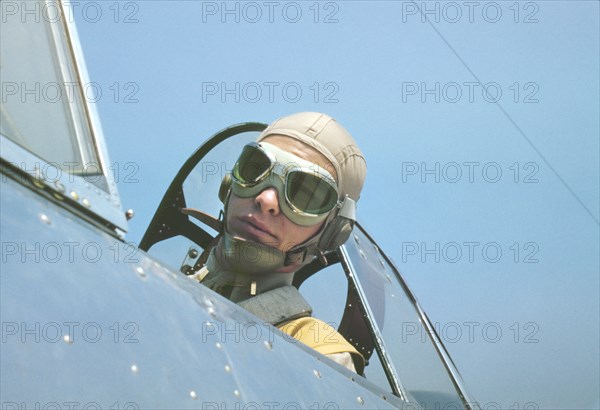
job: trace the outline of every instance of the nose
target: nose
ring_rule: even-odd
[[[274,216],[279,215],[280,211],[278,199],[278,193],[274,187],[269,187],[260,192],[255,198],[255,203],[258,205],[262,212],[267,212]]]

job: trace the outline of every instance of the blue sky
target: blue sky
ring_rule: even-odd
[[[323,111],[335,117],[352,133],[368,159],[368,178],[358,208],[359,220],[394,260],[433,322],[437,324],[471,392],[482,403],[522,409],[530,402],[541,408],[598,408],[599,362],[599,5],[597,1],[466,2],[405,2],[401,1],[279,2],[126,1],[122,2],[82,2],[73,8],[91,80],[100,85],[102,96],[97,103],[123,204],[137,213],[129,225],[128,240],[138,242],[173,176],[186,158],[209,136],[228,125],[246,121],[269,121],[297,111]],[[481,330],[501,329],[499,339]],[[478,323],[471,338],[465,323]],[[424,22],[416,7],[429,10]],[[461,337],[450,333],[459,328]]]

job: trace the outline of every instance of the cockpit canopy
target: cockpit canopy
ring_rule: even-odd
[[[0,104],[0,140],[2,151],[2,163],[13,176],[34,183],[37,188],[45,190],[53,198],[106,228],[114,235],[126,231],[126,220],[121,208],[120,199],[109,169],[110,165],[102,131],[94,105],[101,92],[97,83],[90,82],[84,65],[74,24],[68,19],[61,17],[63,3],[50,1],[46,2],[36,2],[35,6],[58,13],[56,18],[6,18],[1,25],[1,56],[0,73],[2,80],[2,100]]]

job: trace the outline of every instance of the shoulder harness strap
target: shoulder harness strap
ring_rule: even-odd
[[[312,314],[312,308],[299,292],[294,286],[283,286],[260,294],[237,303],[242,307],[258,317],[275,326],[279,324],[287,321],[309,316]]]

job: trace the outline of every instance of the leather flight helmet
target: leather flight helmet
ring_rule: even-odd
[[[273,122],[258,136],[257,143],[270,136],[284,136],[293,138],[315,149],[331,162],[334,168],[334,175],[337,179],[339,197],[338,204],[327,218],[323,227],[315,236],[299,246],[304,250],[303,255],[309,255],[322,256],[324,252],[336,249],[348,239],[356,219],[356,203],[359,199],[366,175],[366,160],[350,133],[333,118],[325,114],[313,112],[303,112],[283,117]],[[231,190],[231,176],[225,175],[219,193],[219,197],[224,204],[227,213],[227,204]],[[299,249],[295,249],[288,253],[298,254]]]
[[[327,158],[333,165],[337,178],[340,206],[332,212],[319,236],[318,248],[323,251],[333,250],[345,242],[350,234],[355,220],[355,207],[360,195],[366,176],[366,161],[355,141],[348,131],[333,118],[325,114],[313,112],[302,112],[280,118],[268,126],[260,135],[256,141],[259,142],[270,136],[281,135],[293,138],[315,149]]]

